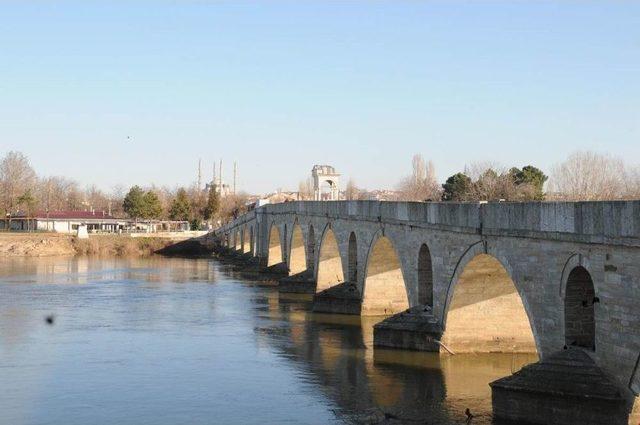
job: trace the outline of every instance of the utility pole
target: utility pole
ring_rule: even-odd
[[[235,196],[236,192],[236,188],[237,174],[237,163],[238,162],[234,161],[233,173],[233,193]]]

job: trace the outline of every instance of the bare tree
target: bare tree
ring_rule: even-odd
[[[586,151],[579,151],[570,155],[567,160],[555,166],[552,171],[549,186],[555,198],[570,200],[583,200],[587,201],[600,200],[620,199],[634,190],[627,187],[625,181],[625,165],[622,160],[609,155]]]
[[[403,179],[399,185],[400,197],[403,200],[413,201],[436,200],[440,200],[440,186],[437,182],[435,174],[435,167],[431,161],[425,162],[424,158],[419,154],[415,154],[412,160],[412,175]]]
[[[311,177],[308,177],[307,179],[300,181],[298,190],[299,194],[299,200],[309,200],[313,199],[314,192],[313,187],[313,182]]]
[[[412,166],[413,170],[412,175],[415,184],[418,184],[423,181],[427,179],[427,167],[424,160],[423,156],[419,154],[415,154],[412,159]]]
[[[126,188],[122,185],[119,184],[114,186],[111,190],[109,194],[109,206],[108,210],[110,214],[116,217],[122,217],[126,214],[123,209],[123,201],[126,194]]]
[[[640,199],[640,165],[627,167],[625,175],[625,183],[624,195],[625,199],[633,199],[635,200]]]
[[[350,178],[347,184],[345,192],[345,196],[347,200],[357,200],[361,199],[361,196],[362,192],[356,185],[354,180]]]
[[[221,198],[218,212],[221,222],[224,223],[232,220],[247,211],[247,207],[246,204],[249,196],[243,192],[236,194],[230,194]]]
[[[99,211],[100,212],[104,211],[108,211],[109,207],[109,197],[101,190],[94,185],[90,185],[85,189],[84,198],[84,202],[87,208],[91,210]]]
[[[25,194],[34,190],[36,182],[36,175],[26,156],[19,152],[9,151],[0,162],[0,201],[5,214],[12,214],[18,211],[18,199]]]
[[[73,191],[77,191],[77,183],[74,181],[61,176],[54,176],[50,177],[45,177],[38,180],[36,194],[40,207],[47,211],[58,211],[68,209],[68,194]]]

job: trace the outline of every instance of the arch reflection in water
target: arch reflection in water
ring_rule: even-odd
[[[424,423],[453,424],[462,423],[466,418],[464,411],[468,407],[476,417],[474,424],[492,424],[490,382],[519,370],[522,366],[536,360],[536,355],[518,354],[491,354],[446,356],[441,354],[396,350],[372,349],[372,328],[378,319],[374,317],[362,317],[308,312],[309,298],[281,298],[277,315],[272,312],[268,315],[273,321],[259,335],[262,341],[274,348],[275,352],[293,363],[303,371],[304,378],[310,380],[338,405],[340,416],[348,423],[379,423],[385,416],[401,418],[399,423]],[[270,302],[270,309],[277,308]]]

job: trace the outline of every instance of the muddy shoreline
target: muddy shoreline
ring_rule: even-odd
[[[127,235],[91,235],[89,239],[79,239],[72,235],[49,233],[0,233],[0,258],[25,257],[74,256],[95,256],[142,257],[157,254],[169,256],[197,256],[210,255],[211,251],[206,248],[196,239],[177,240],[173,238],[155,237],[131,237]]]

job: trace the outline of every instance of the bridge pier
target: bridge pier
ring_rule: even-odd
[[[285,262],[281,262],[268,266],[263,266],[259,267],[259,272],[265,274],[272,275],[275,277],[284,277],[288,276],[288,267]]]
[[[561,425],[596,425],[600,424],[627,425],[629,416],[629,404],[620,388],[599,368],[588,354],[581,349],[568,349],[554,354],[543,360],[525,367],[511,376],[500,379],[491,383],[493,411],[495,417],[521,423]]]
[[[343,282],[315,294],[313,300],[313,312],[340,314],[360,315],[362,302],[360,294],[355,283],[351,282]]]
[[[305,270],[305,271],[280,279],[278,287],[280,292],[289,293],[314,294],[316,289],[316,282],[313,275],[313,272],[309,270]]]
[[[438,319],[433,315],[430,307],[426,306],[416,306],[388,318],[374,325],[374,330],[373,339],[375,347],[380,347],[418,351],[435,352],[440,352],[440,341],[443,331]]]

